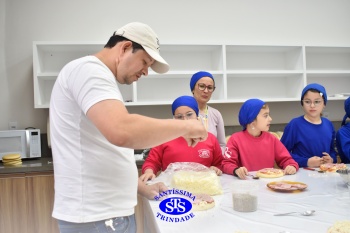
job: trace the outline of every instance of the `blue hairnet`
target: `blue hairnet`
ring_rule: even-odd
[[[259,99],[250,99],[246,101],[245,101],[241,107],[239,113],[239,121],[240,125],[244,128],[242,129],[245,130],[247,125],[255,120],[261,109],[265,103],[265,102]]]
[[[176,109],[181,106],[187,106],[191,108],[195,111],[195,112],[198,117],[199,111],[198,104],[195,98],[191,96],[181,96],[174,100],[174,102],[172,104],[172,114],[174,115]]]
[[[325,105],[326,105],[327,101],[327,94],[325,89],[322,85],[315,83],[310,83],[312,84],[308,84],[303,90],[301,96],[301,101],[303,100],[304,96],[308,90],[312,89],[316,90],[321,93],[322,93],[321,96],[323,97]]]
[[[200,71],[196,73],[192,76],[192,77],[190,81],[190,87],[192,92],[194,88],[199,79],[203,78],[204,77],[209,77],[213,79],[213,80],[215,84],[215,81],[213,75],[211,73],[204,71]]]

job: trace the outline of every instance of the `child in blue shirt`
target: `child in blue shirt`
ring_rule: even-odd
[[[316,83],[313,83],[308,85],[303,89],[301,97],[301,104],[305,113],[303,116],[296,117],[289,122],[285,128],[281,141],[290,153],[294,160],[298,163],[300,167],[318,167],[322,164],[327,163],[336,163],[336,152],[334,148],[335,132],[334,127],[331,121],[321,116],[321,114],[325,107],[327,102],[327,96],[325,88],[321,85]]]
[[[344,117],[342,122],[341,127],[336,134],[336,143],[339,155],[342,163],[350,163],[350,122],[346,123],[346,119],[350,117],[350,97],[348,97],[346,101],[344,103],[344,108],[346,113]]]

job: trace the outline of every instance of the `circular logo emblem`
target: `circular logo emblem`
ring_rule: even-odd
[[[184,214],[188,212],[192,209],[192,203],[188,200],[184,198],[178,197],[173,197],[165,199],[164,199],[159,205],[160,210],[165,213],[171,215],[180,215]]]

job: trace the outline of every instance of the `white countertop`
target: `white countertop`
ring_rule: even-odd
[[[224,193],[223,195],[214,196],[216,204],[215,208],[206,211],[192,212],[196,216],[185,222],[176,223],[163,221],[156,217],[158,212],[161,212],[159,208],[159,201],[149,200],[143,199],[145,232],[180,233],[188,232],[193,233],[211,233],[215,232],[226,233],[236,233],[240,232],[249,233],[277,233],[285,231],[292,233],[326,233],[328,228],[333,225],[336,221],[346,220],[350,220],[350,193],[348,188],[341,178],[338,173],[319,173],[315,171],[301,169],[294,175],[290,175],[279,178],[271,179],[262,178],[253,181],[259,183],[258,206],[258,211],[245,213],[234,211],[232,207],[232,195],[230,189],[230,185],[239,178],[228,175],[222,175],[220,178]],[[277,192],[270,189],[266,186],[267,183],[279,180],[297,181],[305,183],[309,186],[306,190],[298,192]],[[304,216],[297,214],[286,216],[273,216],[273,214],[297,211],[300,212],[306,210],[316,210],[315,214],[311,216]]]

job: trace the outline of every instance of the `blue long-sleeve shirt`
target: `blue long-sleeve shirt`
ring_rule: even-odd
[[[321,117],[322,123],[320,124],[314,124],[309,122],[304,119],[304,116],[299,116],[299,117],[292,119],[287,125],[282,136],[281,141],[285,146],[290,153],[294,160],[298,163],[300,167],[307,167],[307,163],[309,158],[316,156],[322,157],[324,152],[328,153],[333,159],[334,164],[336,161],[336,152],[334,148],[335,132],[334,127],[331,121],[326,118]]]
[[[350,163],[350,122],[340,128],[336,134],[336,143],[339,155],[342,162],[343,163]]]

